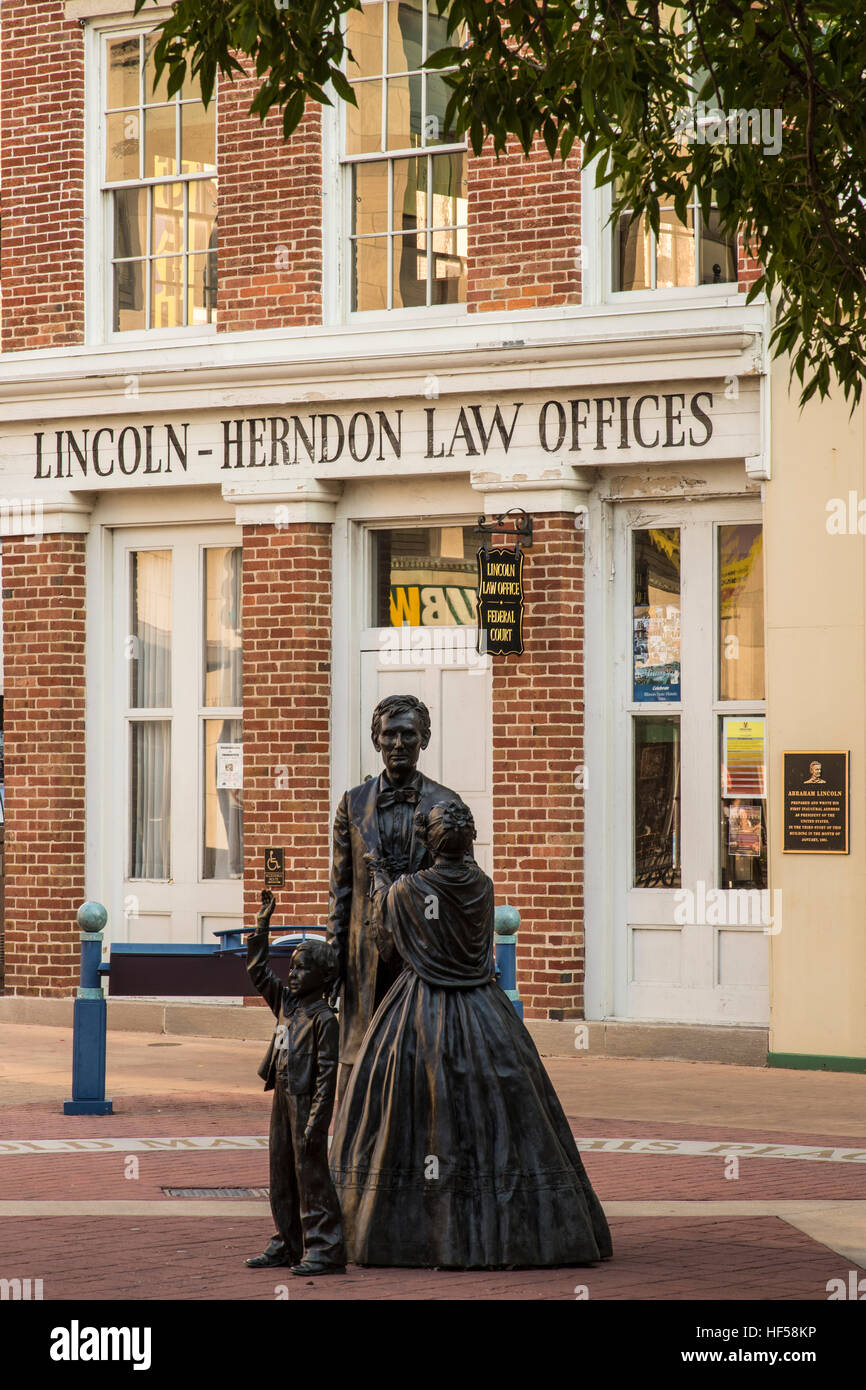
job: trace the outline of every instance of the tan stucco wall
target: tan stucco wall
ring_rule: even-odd
[[[782,931],[771,939],[771,1051],[866,1058],[866,630],[866,535],[836,535],[827,533],[828,501],[855,493],[866,500],[866,412],[861,406],[852,417],[839,392],[828,402],[811,401],[800,413],[796,390],[788,392],[787,363],[774,363],[771,376],[771,480],[765,487],[765,528],[768,744],[770,811],[770,884],[782,892]],[[848,856],[782,853],[782,751],[850,749],[850,851]]]

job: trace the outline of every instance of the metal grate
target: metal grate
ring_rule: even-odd
[[[168,1197],[215,1199],[221,1198],[230,1199],[252,1199],[268,1197],[268,1187],[189,1187],[162,1187],[162,1194]]]

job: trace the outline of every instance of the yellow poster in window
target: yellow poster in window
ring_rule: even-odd
[[[723,723],[722,780],[724,798],[745,797],[764,797],[766,781],[765,768],[765,717],[725,717]]]

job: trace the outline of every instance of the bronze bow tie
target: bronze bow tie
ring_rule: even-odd
[[[404,788],[393,788],[382,790],[377,799],[377,805],[379,809],[386,809],[397,804],[403,803],[411,805],[416,805],[420,796],[416,787],[406,787]]]

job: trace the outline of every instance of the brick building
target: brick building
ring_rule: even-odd
[[[580,1019],[767,1027],[768,941],[762,920],[689,921],[687,898],[767,889],[766,791],[761,773],[765,719],[761,478],[767,478],[766,305],[744,303],[756,266],[696,210],[687,227],[670,212],[657,239],[635,218],[607,226],[609,199],[574,153],[563,166],[541,151],[474,158],[444,125],[444,86],[419,66],[440,38],[423,0],[374,0],[354,22],[359,109],[310,110],[290,143],[246,113],[253,83],[223,84],[208,111],[191,85],[170,100],[152,85],[148,26],[124,0],[4,0],[0,28],[0,448],[5,512],[2,549],[5,690],[7,995],[69,995],[77,979],[76,907],[85,895],[105,902],[114,940],[203,941],[255,912],[265,846],[285,846],[287,887],[278,899],[283,921],[324,922],[331,814],[342,789],[377,771],[368,715],[381,694],[406,689],[429,703],[434,735],[421,767],[463,794],[478,821],[478,857],[522,919],[517,972],[528,1019],[570,1029]],[[476,520],[528,514],[522,655],[479,657],[476,651]],[[753,767],[735,781],[735,755]]]

